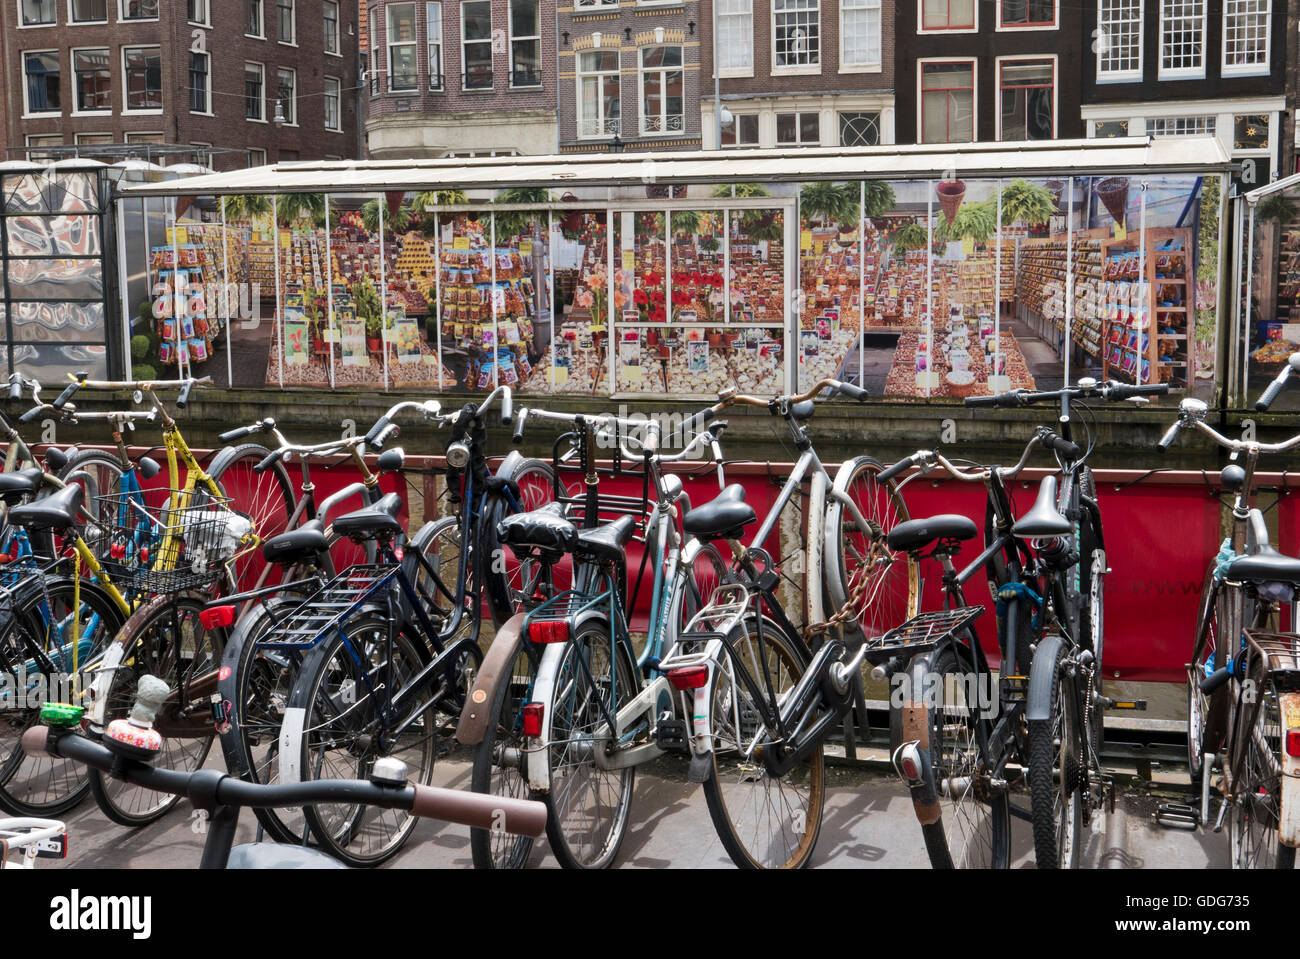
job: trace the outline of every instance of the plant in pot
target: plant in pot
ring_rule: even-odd
[[[859,186],[854,183],[835,183],[822,181],[805,184],[800,191],[800,210],[805,222],[818,222],[826,228],[838,223],[842,228],[855,227],[859,211]]]
[[[1044,186],[1033,184],[1022,178],[1017,178],[1005,187],[1001,194],[1002,222],[1004,226],[1020,223],[1030,226],[1039,226],[1047,223],[1058,207],[1056,199],[1050,190]],[[996,210],[997,201],[996,196],[990,201]]]
[[[928,235],[926,227],[917,223],[910,223],[897,228],[892,237],[892,242],[895,250],[901,253],[905,253],[910,250],[923,249],[928,241]]]

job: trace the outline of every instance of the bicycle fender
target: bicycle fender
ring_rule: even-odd
[[[1282,766],[1279,806],[1279,839],[1282,844],[1293,848],[1300,845],[1300,757],[1293,756],[1283,747],[1280,757]],[[1300,729],[1300,692],[1287,692],[1278,694],[1278,706],[1282,724],[1282,743],[1286,741],[1287,735],[1291,730]]]
[[[485,734],[497,686],[503,676],[507,677],[523,640],[523,624],[527,614],[521,612],[514,615],[499,629],[481,664],[457,725],[455,739],[464,746],[473,746],[481,742]]]
[[[1050,635],[1045,637],[1035,650],[1031,664],[1026,703],[1026,717],[1027,721],[1050,720],[1052,695],[1055,682],[1054,668],[1058,649],[1064,642],[1063,637],[1056,635]]]
[[[924,691],[927,687],[927,679],[930,669],[930,657],[923,655],[915,658],[909,669],[909,681],[905,689],[900,712],[900,722],[901,742],[915,741],[923,754],[928,755],[930,751],[928,708],[924,700]],[[942,814],[932,774],[925,783],[910,788],[915,814],[920,825],[927,826],[940,821]]]
[[[541,735],[525,751],[524,770],[530,789],[536,792],[548,793],[550,785],[550,744],[553,713],[555,681],[567,643],[557,643],[547,646],[539,664],[534,685],[534,700],[544,704],[542,719]]]
[[[512,478],[519,468],[521,463],[526,459],[518,450],[511,450],[505,457],[492,475],[506,480]]]

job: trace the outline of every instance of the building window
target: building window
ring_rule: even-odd
[[[70,22],[75,23],[106,23],[108,19],[107,0],[71,0],[70,7]]]
[[[921,143],[969,142],[974,140],[974,61],[923,63],[921,73]]]
[[[261,148],[248,148],[248,163],[250,167],[264,166],[267,162],[266,150]]]
[[[59,159],[62,154],[60,150],[48,149],[62,146],[62,135],[31,135],[26,138],[27,156],[28,161],[36,161],[51,162]]]
[[[387,53],[390,72],[388,90],[392,92],[412,91],[418,88],[417,45],[415,3],[388,4],[387,11]]]
[[[541,86],[540,61],[540,36],[538,0],[510,0],[511,87]]]
[[[296,71],[288,68],[279,68],[277,75],[277,91],[278,109],[282,111],[285,125],[296,126],[298,121],[296,109]]]
[[[296,44],[296,7],[295,0],[277,0],[277,41],[286,44]]]
[[[759,114],[734,114],[731,127],[722,129],[721,146],[725,148],[736,148],[757,147],[759,143]]]
[[[462,79],[462,90],[489,89],[493,87],[493,66],[491,28],[491,0],[467,0],[461,6],[462,22],[462,56],[464,73]]]
[[[1056,26],[1056,0],[999,0],[999,26],[1008,29],[1031,27],[1040,28]]]
[[[210,113],[211,95],[210,55],[206,53],[190,52],[190,111],[196,113]]]
[[[426,20],[428,55],[429,86],[431,90],[442,90],[444,86],[442,49],[443,41],[441,3],[433,2],[426,4]]]
[[[1269,116],[1265,114],[1258,115],[1234,115],[1234,126],[1233,151],[1266,151],[1269,147]]]
[[[110,52],[108,48],[72,50],[76,89],[76,111],[81,112],[108,111],[112,109]]]
[[[679,45],[641,49],[641,134],[676,134],[684,131],[684,74],[682,68],[682,49]]]
[[[123,47],[126,100],[125,110],[159,110],[163,109],[161,73],[161,47]]]
[[[575,8],[586,8],[610,6],[617,6],[617,0],[575,0]]]
[[[820,131],[819,114],[815,112],[805,112],[803,113],[782,113],[776,115],[776,139],[778,145],[807,146],[816,146],[820,144]]]
[[[752,0],[717,0],[717,35],[715,56],[718,70],[723,73],[747,73],[753,70],[753,21]]]
[[[339,8],[337,0],[323,0],[322,6],[323,14],[323,49],[325,53],[338,55],[340,53]]]
[[[340,114],[341,94],[341,81],[335,78],[325,77],[323,88],[324,122],[326,130],[336,132],[341,132],[341,118]]]
[[[1269,51],[1271,8],[1270,0],[1225,0],[1223,19],[1223,70],[1224,74],[1247,73],[1267,73],[1269,66]]]
[[[380,80],[383,65],[381,51],[382,47],[378,41],[379,33],[379,8],[372,5],[369,9],[369,29],[368,33],[370,54],[370,92],[372,96],[378,95],[381,89]]]
[[[880,112],[842,112],[838,115],[839,127],[839,141],[841,146],[850,147],[880,145]]]
[[[1054,134],[1054,62],[1050,60],[1011,60],[998,63],[999,101],[999,139],[1006,141],[1053,139]]]
[[[841,0],[841,67],[879,67],[881,63],[881,9],[880,0]]]
[[[247,0],[247,12],[246,35],[258,38],[264,38],[264,0]]]
[[[41,51],[24,53],[24,69],[26,80],[26,109],[29,114],[44,113],[57,113],[61,112],[59,55],[57,51]]]
[[[245,115],[247,120],[265,121],[264,74],[264,66],[256,63],[245,63]]]
[[[582,138],[602,138],[616,135],[621,131],[620,118],[621,92],[619,70],[619,53],[615,51],[591,51],[578,53],[578,135]]]
[[[1099,0],[1096,39],[1098,81],[1142,79],[1143,0]]]
[[[210,23],[209,16],[209,0],[187,0],[187,18],[188,22],[201,25],[206,25]]]
[[[78,146],[101,146],[113,144],[114,139],[112,134],[102,133],[91,133],[87,134],[76,134],[74,143]]]
[[[1206,0],[1161,0],[1160,15],[1160,62],[1159,75],[1161,79],[1204,75],[1205,64],[1204,45],[1206,22]]]
[[[158,18],[158,0],[121,0],[121,20],[152,20]]]
[[[1216,131],[1216,116],[1192,116],[1190,117],[1169,117],[1147,118],[1146,123],[1146,132],[1149,137],[1181,137],[1207,135],[1214,135]]]
[[[19,4],[22,26],[27,27],[32,26],[53,25],[56,21],[56,0],[19,0]]]
[[[774,65],[778,68],[816,66],[820,65],[820,21],[819,0],[773,0],[773,11]]]
[[[1127,120],[1100,120],[1093,122],[1091,136],[1095,138],[1104,138],[1127,137],[1129,124]]]
[[[922,19],[921,26],[922,30],[974,30],[976,25],[975,0],[921,0]]]

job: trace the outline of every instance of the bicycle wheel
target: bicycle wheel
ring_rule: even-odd
[[[718,838],[735,864],[743,868],[799,868],[809,864],[823,819],[825,782],[822,744],[782,777],[771,777],[755,750],[768,735],[760,707],[746,686],[736,681],[734,671],[740,667],[727,655],[722,667],[714,669],[710,694],[713,743],[713,770],[704,784],[706,801]],[[727,638],[738,659],[763,692],[773,691],[779,701],[794,688],[807,665],[803,655],[771,620],[763,620],[760,640],[757,620],[751,615],[734,627]]]
[[[1187,741],[1189,774],[1194,785],[1199,784],[1203,770],[1203,756],[1219,752],[1226,730],[1230,696],[1226,686],[1207,695],[1200,688],[1200,684],[1217,664],[1222,665],[1228,655],[1226,638],[1232,630],[1225,630],[1220,622],[1230,616],[1232,603],[1240,601],[1240,595],[1234,588],[1221,586],[1215,578],[1213,565],[1205,576],[1196,635],[1203,638],[1198,647],[1193,650],[1193,660],[1188,667],[1186,691],[1187,695]]]
[[[483,586],[493,620],[499,627],[537,593],[539,576],[544,572],[544,565],[534,561],[521,561],[507,548],[502,547],[496,535],[496,525],[513,511],[504,495],[493,496],[481,515],[477,539],[482,557]],[[521,512],[531,511],[554,501],[554,470],[550,464],[536,459],[525,459],[508,475],[519,487],[518,499]],[[552,581],[543,585],[550,594],[569,588],[571,581],[571,560],[567,557],[548,570]]]
[[[1051,670],[1051,696],[1050,719],[1029,721],[1027,736],[1028,776],[1036,862],[1039,869],[1077,868],[1082,835],[1081,765],[1085,760],[1082,749],[1082,733],[1075,688],[1064,670],[1068,651],[1060,637],[1052,636],[1045,639],[1036,652],[1031,669],[1030,689],[1035,686],[1032,670]]]
[[[1009,861],[1010,837],[1010,805],[1006,789],[993,790],[989,782],[994,768],[990,745],[992,723],[985,715],[977,692],[970,689],[971,678],[979,678],[966,648],[949,644],[919,661],[919,668],[909,669],[913,685],[929,680],[937,701],[927,711],[931,767],[935,780],[941,813],[938,821],[921,828],[933,868],[1006,868]]]
[[[1271,681],[1265,676],[1256,682],[1260,697],[1254,728],[1235,738],[1245,750],[1235,801],[1229,805],[1227,830],[1229,834],[1231,864],[1233,869],[1293,869],[1297,850],[1281,843],[1279,836],[1281,784],[1280,778],[1281,730],[1277,692]]]
[[[609,622],[590,618],[563,647],[549,699],[543,698],[545,715],[550,717],[550,788],[545,798],[548,807],[547,836],[558,861],[566,868],[605,868],[614,861],[626,831],[635,767],[604,771],[596,762],[595,750],[608,748],[610,732],[599,703],[614,714],[618,704],[628,703],[639,691],[634,667],[622,642],[612,648]]]
[[[679,624],[678,631],[684,630],[694,616],[709,603],[716,588],[730,579],[730,571],[716,546],[710,543],[703,543],[689,571],[684,571],[681,583],[674,590],[674,602],[678,610],[676,620]]]
[[[391,712],[388,700],[402,691],[423,665],[414,643],[402,632],[396,633],[390,646],[388,617],[366,610],[344,627],[347,639],[337,634],[309,653],[294,687],[285,723],[296,715],[303,723],[297,742],[299,773],[303,781],[331,778],[367,779],[376,760],[390,756],[406,764],[409,784],[430,784],[434,765],[434,710],[423,692],[401,716]],[[358,867],[376,866],[398,853],[414,829],[417,818],[408,811],[344,803],[330,803],[304,807],[312,834],[323,849],[347,864]],[[409,721],[395,742],[387,731]]]
[[[473,792],[528,799],[530,792],[523,766],[525,759],[522,729],[522,707],[530,696],[535,663],[524,639],[513,661],[509,673],[498,682],[484,736],[474,751],[471,784]],[[507,869],[524,868],[534,845],[531,837],[511,835],[503,831],[474,828],[469,835],[475,869]]]
[[[54,817],[74,807],[84,798],[89,788],[86,767],[79,762],[52,757],[32,757],[23,752],[20,742],[23,731],[39,722],[40,706],[45,699],[75,702],[87,683],[85,673],[119,629],[123,618],[115,604],[101,591],[84,582],[79,586],[79,604],[74,599],[74,587],[70,576],[46,581],[45,588],[23,598],[0,632],[0,672],[20,687],[12,690],[13,695],[23,694],[23,702],[8,702],[0,712],[0,809],[17,816]],[[54,665],[54,674],[45,674],[33,656],[38,649]]]
[[[256,535],[262,543],[285,530],[296,508],[296,493],[285,468],[279,460],[259,474],[253,470],[270,452],[265,446],[250,443],[224,449],[217,454],[208,472],[222,493],[229,498],[233,508],[251,517]],[[266,566],[260,549],[246,551],[232,565],[236,591],[253,589]]]
[[[134,704],[138,681],[147,674],[165,680],[173,691],[154,722],[162,737],[162,749],[152,763],[154,767],[192,773],[203,766],[216,735],[208,700],[215,688],[225,642],[224,629],[207,630],[199,619],[207,599],[198,593],[157,597],[131,615],[117,636],[124,650],[122,662],[114,671],[105,700],[104,724],[128,716]],[[113,778],[97,770],[89,770],[90,788],[105,816],[121,825],[136,827],[154,822],[176,805],[180,798]]]
[[[81,525],[78,530],[95,556],[101,559],[106,555],[112,532],[119,523],[118,513],[121,503],[123,473],[121,463],[117,456],[102,450],[79,450],[72,455],[59,475],[66,485],[80,485],[84,490],[83,503],[92,520]]]
[[[850,509],[829,496],[823,560],[823,580],[829,604],[826,613],[831,616],[851,602],[852,610],[845,634],[857,632],[872,640],[917,614],[919,599],[919,571],[915,557],[889,549],[885,537],[899,523],[909,520],[908,509],[894,482],[879,483],[878,476],[884,466],[867,455],[844,462],[836,476],[833,489],[843,492],[855,505],[870,529],[860,530]]]

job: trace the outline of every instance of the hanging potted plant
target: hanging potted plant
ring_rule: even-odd
[[[1002,223],[1005,227],[1018,223],[1028,226],[1040,226],[1047,223],[1055,212],[1057,207],[1056,200],[1050,190],[1043,186],[1033,184],[1022,178],[1014,179],[1001,193]],[[996,208],[996,197],[992,202]]]

